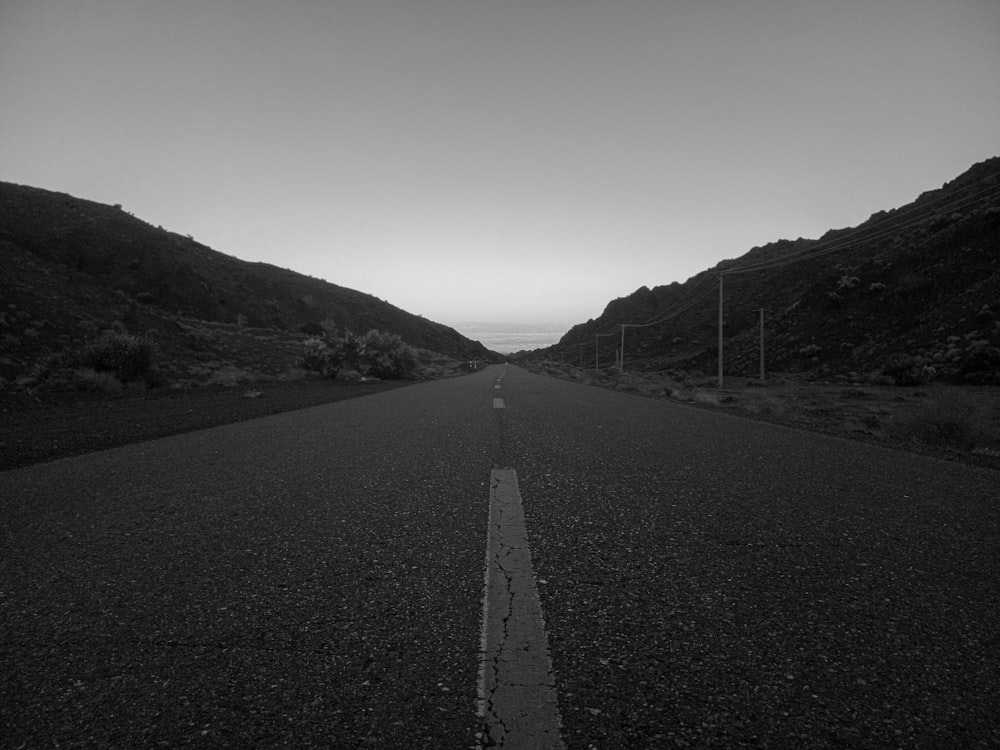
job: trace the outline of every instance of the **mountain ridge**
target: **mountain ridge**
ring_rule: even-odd
[[[331,324],[360,333],[376,328],[399,335],[407,344],[460,360],[497,360],[499,356],[450,327],[407,312],[372,295],[266,263],[247,261],[222,253],[185,236],[152,225],[115,206],[34,187],[0,181],[0,328],[0,377],[15,378],[43,354],[115,324],[135,333],[153,332],[166,355],[164,364],[178,377],[204,357],[198,342],[189,340],[210,329],[221,338],[227,333],[239,333],[241,340],[263,339],[266,330],[290,358],[305,336],[318,334]],[[266,370],[277,375],[279,354],[271,346]],[[229,362],[235,367],[253,365],[249,352],[242,362]]]
[[[723,277],[724,368],[727,375],[753,376],[759,371],[759,308],[765,308],[765,349],[768,369],[824,375],[876,376],[903,382],[938,379],[975,383],[1000,383],[1000,156],[977,163],[938,189],[925,191],[910,203],[895,209],[878,211],[856,227],[829,230],[817,239],[778,240],[752,249],[738,258],[724,260],[681,283],[642,288],[609,302],[600,317],[572,327],[545,355],[593,361],[595,344],[603,364],[614,362],[622,324],[654,323],[645,327],[626,328],[625,367],[714,370],[717,363],[719,277]]]

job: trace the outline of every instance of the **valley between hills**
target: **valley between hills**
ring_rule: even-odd
[[[989,466],[1000,466],[1000,156],[975,165],[953,180],[897,209],[878,212],[858,227],[830,231],[818,239],[779,240],[678,283],[643,288],[609,303],[600,317],[574,326],[554,346],[504,357],[448,327],[405,312],[383,299],[267,264],[245,262],[133,217],[123,209],[33,187],[0,182],[0,410],[5,428],[0,441],[0,469],[356,396],[420,380],[462,375],[475,366],[507,360],[548,376],[716,409]],[[325,379],[302,364],[304,342],[374,328],[396,337],[414,356],[405,381],[386,381],[328,367]],[[150,376],[126,383],[76,367],[58,378],[38,376],[59,354],[108,332],[141,338],[151,346]],[[718,383],[719,278],[724,279],[723,388]],[[766,377],[760,380],[760,310],[765,316]]]

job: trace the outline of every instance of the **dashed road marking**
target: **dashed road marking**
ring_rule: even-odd
[[[504,401],[502,398],[494,397],[493,400],[493,409],[504,409],[505,407]]]
[[[479,714],[483,727],[478,738],[479,747],[534,748],[541,750],[561,750],[565,747],[560,732],[561,725],[554,674],[548,651],[543,617],[527,539],[522,500],[518,489],[516,471],[509,469],[494,469],[491,474],[491,484],[479,681]]]

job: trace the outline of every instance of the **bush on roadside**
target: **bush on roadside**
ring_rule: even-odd
[[[317,373],[326,378],[350,379],[352,373],[357,373],[357,378],[366,377],[384,379],[402,379],[414,377],[417,367],[417,360],[414,350],[395,334],[373,329],[359,337],[347,329],[343,333],[329,332],[321,337],[312,337],[304,342],[299,364],[302,368]]]
[[[364,376],[356,370],[352,369],[344,369],[338,372],[337,377],[340,380],[347,383],[356,383],[361,381]]]
[[[888,356],[883,363],[880,369],[883,376],[890,378],[893,384],[899,386],[912,386],[925,384],[934,378],[936,373],[933,367],[929,366],[925,360],[903,353],[895,353]]]
[[[99,372],[90,368],[83,367],[74,370],[72,384],[77,390],[110,393],[115,393],[121,391],[123,387],[122,382],[109,372]]]
[[[149,338],[113,331],[106,331],[100,338],[85,343],[77,352],[79,365],[93,370],[99,373],[109,373],[124,384],[145,378],[152,370],[155,353],[155,346]]]
[[[416,366],[416,358],[414,352],[398,335],[373,329],[360,338],[361,365],[369,376],[384,379],[404,379],[411,376]]]
[[[77,346],[50,353],[37,362],[23,384],[32,387],[44,386],[55,389],[95,390],[109,392],[117,389],[111,384],[109,379],[116,381],[119,386],[138,381],[144,381],[148,387],[162,386],[162,377],[154,366],[156,347],[148,337],[133,335],[116,330],[106,330],[100,337],[85,342]]]
[[[336,349],[327,338],[313,337],[304,341],[299,363],[302,369],[318,373],[325,378],[333,377],[339,365],[339,360],[335,355]]]

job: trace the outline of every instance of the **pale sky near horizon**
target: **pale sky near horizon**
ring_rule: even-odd
[[[242,259],[265,261],[376,295],[415,314],[460,327],[465,320],[570,325],[599,315],[608,301],[639,288],[679,281],[772,240],[817,236],[910,201],[1000,151],[1000,2],[993,0],[281,0],[0,0],[0,179],[122,206],[140,218]]]

